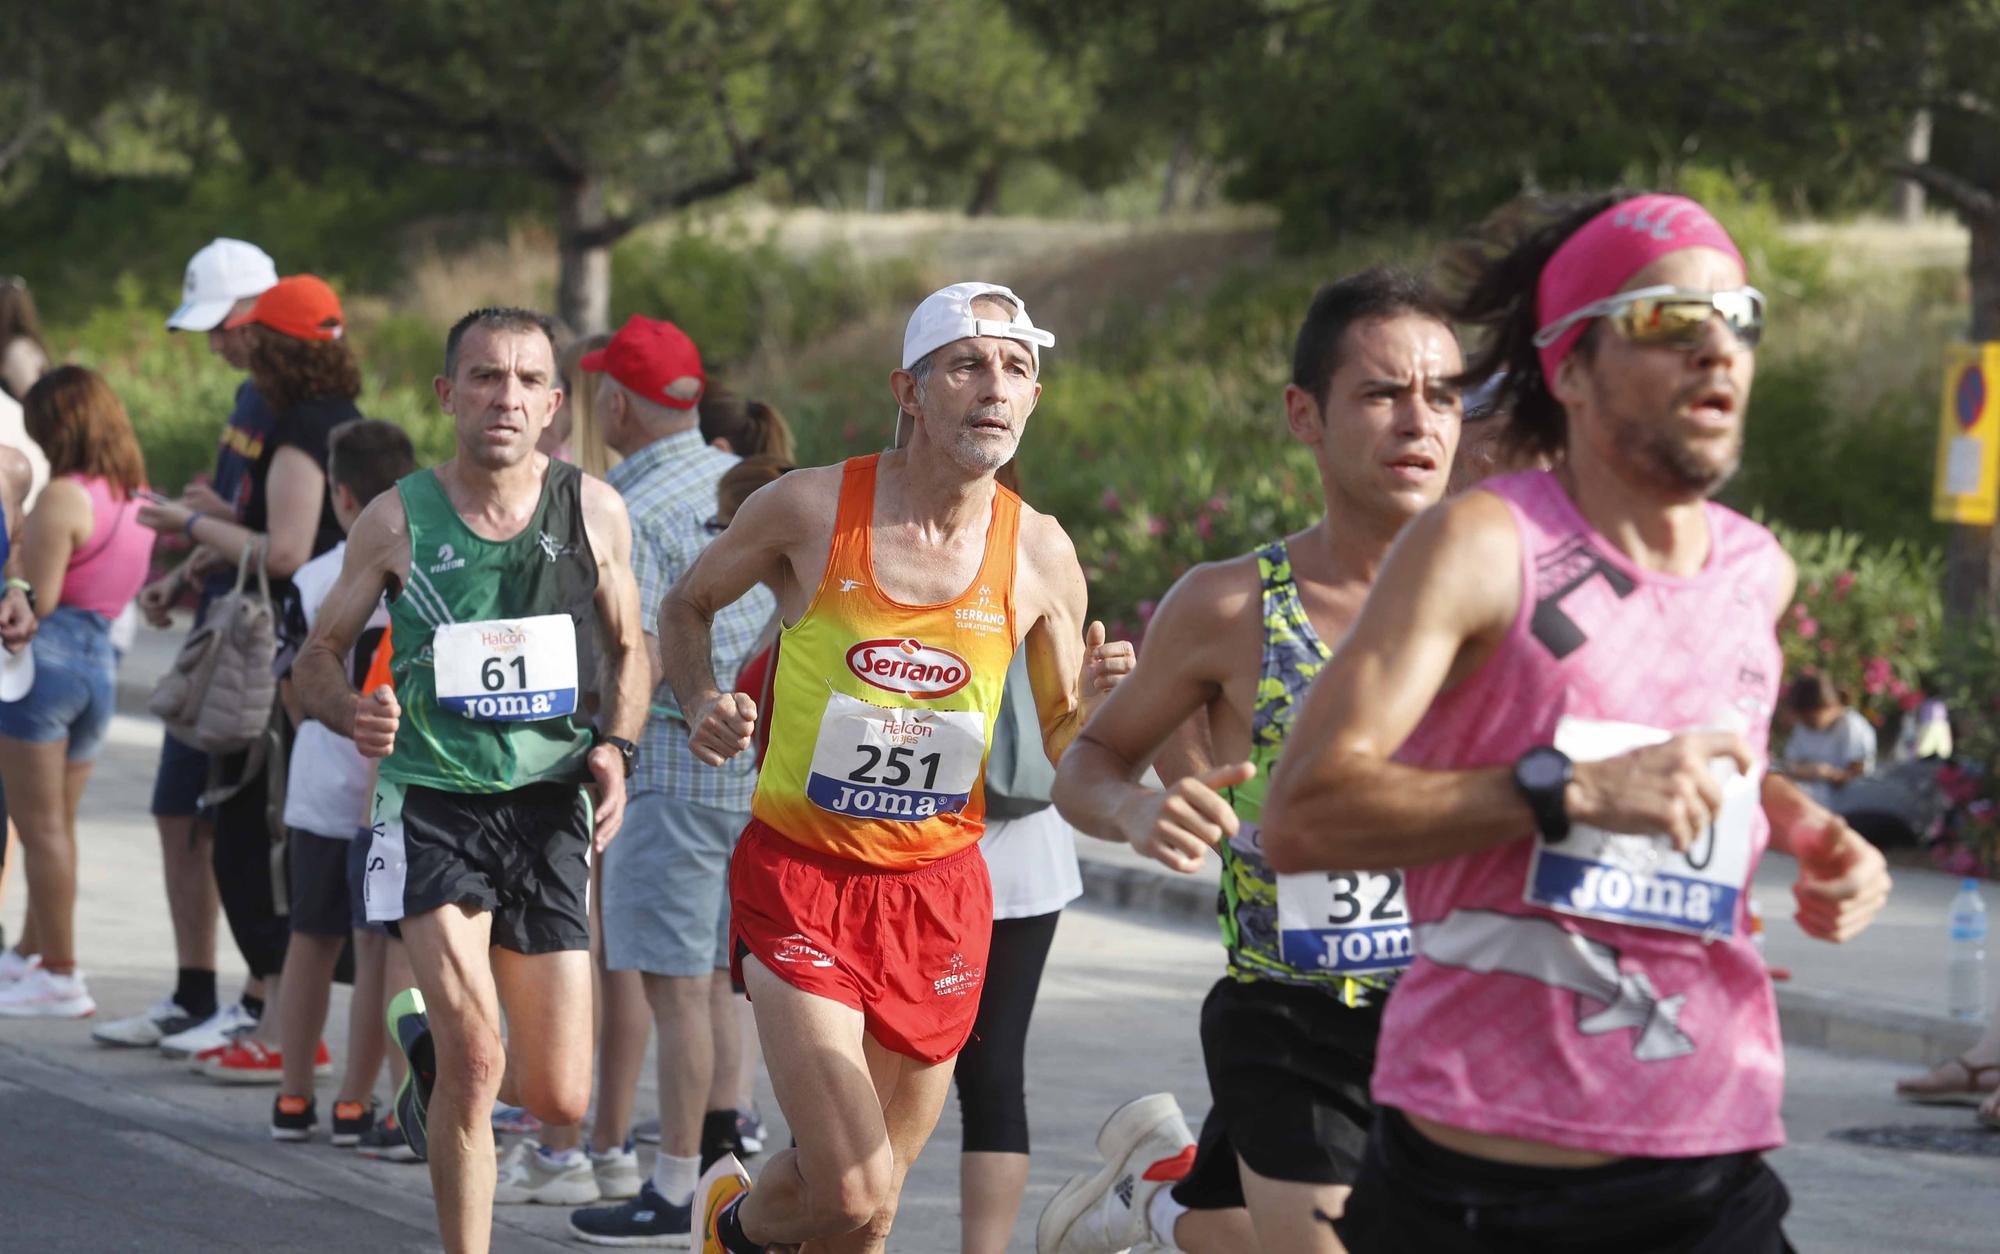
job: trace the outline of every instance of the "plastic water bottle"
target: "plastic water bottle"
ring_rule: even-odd
[[[1981,898],[1978,879],[1966,878],[1952,904],[1950,918],[1950,942],[1948,962],[1948,1008],[1952,1018],[1976,1022],[1984,1019],[1986,1010],[1985,950],[1987,931],[1986,911]]]

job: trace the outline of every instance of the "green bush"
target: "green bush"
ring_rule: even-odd
[[[1901,541],[1870,545],[1854,532],[1806,532],[1778,525],[1773,530],[1798,567],[1798,591],[1779,628],[1788,677],[1817,670],[1849,694],[1854,705],[1879,727],[1894,724],[1900,711],[1913,709],[1927,688],[1938,684],[1944,620],[1939,586],[1944,562],[1937,551],[1917,548]]]

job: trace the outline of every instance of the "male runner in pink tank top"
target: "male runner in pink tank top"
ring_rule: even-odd
[[[1731,238],[1699,204],[1673,196],[1600,196],[1480,255],[1459,315],[1491,332],[1470,382],[1502,370],[1511,444],[1560,457],[1558,467],[1496,480],[1412,522],[1381,572],[1357,622],[1305,701],[1290,739],[1319,749],[1282,758],[1265,809],[1264,848],[1274,870],[1403,867],[1417,957],[1386,1009],[1373,1088],[1381,1112],[1339,1233],[1352,1251],[1781,1251],[1788,1196],[1759,1154],[1781,1143],[1782,1054],[1770,987],[1748,938],[1746,892],[1766,844],[1799,858],[1799,924],[1825,940],[1846,940],[1878,912],[1890,887],[1881,856],[1835,816],[1765,770],[1768,728],[1781,673],[1774,623],[1793,595],[1796,570],[1765,529],[1707,500],[1737,467],[1763,309]]]

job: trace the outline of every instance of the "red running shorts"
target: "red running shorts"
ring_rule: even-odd
[[[790,986],[861,1011],[867,1033],[883,1046],[929,1065],[956,1056],[970,1035],[979,1006],[992,929],[992,891],[983,857],[975,844],[915,870],[891,870],[832,856],[794,843],[761,821],[752,820],[738,844],[730,866],[732,977],[741,985],[743,958],[747,953]]]

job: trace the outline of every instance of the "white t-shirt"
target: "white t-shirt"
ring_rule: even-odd
[[[369,823],[370,766],[351,741],[312,719],[298,727],[290,759],[284,821],[288,826],[328,838],[348,840]],[[345,547],[344,542],[302,566],[292,577],[305,621],[310,628],[339,574]],[[384,629],[389,623],[387,607],[379,603],[366,628]],[[347,662],[352,681],[358,685],[361,677],[352,675],[357,660],[351,655]]]
[[[1877,756],[1877,736],[1874,728],[1862,714],[1850,708],[1824,730],[1816,730],[1801,724],[1792,731],[1782,757],[1785,763],[1817,763],[1844,769],[1860,762],[1864,774],[1874,769]],[[1821,804],[1831,807],[1839,791],[1838,786],[1819,780],[1796,781],[1801,790]]]
[[[5,392],[0,392],[0,445],[15,449],[27,457],[31,471],[30,487],[22,506],[22,518],[33,507],[49,477],[49,463],[42,449],[26,432],[23,407]]]
[[[1052,806],[1018,818],[989,821],[978,847],[986,858],[994,896],[995,919],[1024,918],[1053,913],[1081,895],[1082,889],[1073,830]]]

